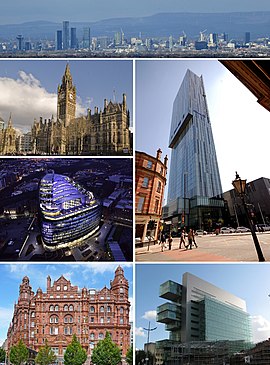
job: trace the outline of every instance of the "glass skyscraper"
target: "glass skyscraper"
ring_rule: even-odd
[[[70,43],[69,45],[70,40],[69,29],[69,21],[63,21],[63,50],[65,50],[69,49]]]
[[[67,247],[71,247],[79,245],[87,238],[94,234],[99,228],[100,218],[101,214],[99,205],[92,192],[86,191],[83,187],[76,183],[67,176],[56,174],[52,171],[47,174],[41,179],[39,191],[39,195],[41,215],[41,232],[43,245],[46,249],[51,251]]]
[[[212,218],[219,219],[222,214],[219,208],[223,208],[223,203],[220,199],[222,195],[222,190],[212,131],[208,110],[202,76],[199,77],[188,69],[174,101],[169,142],[169,146],[172,150],[169,180],[167,207],[164,208],[165,217],[182,216],[179,220],[185,225],[190,225],[196,228],[203,227],[206,219]]]
[[[171,301],[161,305],[157,309],[157,321],[166,324],[166,328],[170,333],[170,340],[178,342],[205,341],[241,341],[249,346],[252,341],[250,317],[246,310],[246,305],[245,301],[228,292],[209,283],[189,273],[185,273],[181,284],[169,280],[160,286],[160,297]]]

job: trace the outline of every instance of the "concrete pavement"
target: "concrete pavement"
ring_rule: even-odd
[[[135,253],[137,262],[144,261],[169,262],[167,261],[190,262],[258,262],[258,259],[253,240],[251,234],[227,234],[199,236],[196,237],[198,248],[192,247],[193,250],[179,249],[180,238],[173,238],[172,251],[167,248],[161,253],[161,246],[158,244],[150,246],[148,252],[148,247],[136,248]],[[264,233],[257,233],[257,236],[266,261],[270,261],[270,232]]]

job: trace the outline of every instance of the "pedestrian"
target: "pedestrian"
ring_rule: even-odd
[[[185,238],[185,231],[186,230],[182,229],[180,237],[179,249],[183,248],[182,247],[182,243],[183,245],[186,249]]]
[[[193,235],[193,231],[191,228],[188,233],[188,245],[186,247],[187,250],[189,247],[190,251],[192,249]]]
[[[165,233],[162,233],[161,238],[161,252],[165,251],[164,250],[165,242],[166,242],[166,238],[164,234]]]
[[[168,241],[169,250],[171,250],[172,244],[173,239],[172,238],[171,234],[169,234]]]
[[[198,248],[197,244],[195,240],[195,232],[196,231],[192,230],[192,239],[194,244],[196,248]]]

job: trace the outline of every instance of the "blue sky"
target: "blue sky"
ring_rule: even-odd
[[[241,177],[251,181],[261,177],[270,178],[270,167],[260,162],[263,156],[268,156],[269,137],[270,133],[269,112],[259,105],[254,95],[217,60],[173,60],[140,60],[136,62],[136,149],[154,155],[159,147],[163,152],[163,157],[168,154],[170,163],[170,151],[168,144],[173,102],[188,68],[198,75],[203,76],[209,112],[217,155],[223,191],[232,189],[231,183],[235,176],[235,170],[239,173]]]
[[[39,286],[46,292],[46,279],[49,274],[51,276],[52,282],[58,279],[63,274],[66,279],[70,280],[72,285],[76,285],[83,289],[84,285],[88,288],[102,289],[105,285],[110,288],[110,282],[114,277],[114,273],[118,265],[117,264],[89,263],[86,264],[82,263],[80,264],[0,264],[0,275],[1,279],[0,286],[1,297],[0,308],[0,346],[5,339],[9,323],[12,318],[14,302],[18,300],[19,289],[22,279],[26,274],[29,277],[32,288],[35,293]],[[132,264],[121,264],[124,270],[125,276],[129,282],[129,296],[132,304],[131,319],[133,315],[133,269]]]
[[[113,2],[106,0],[95,1],[83,0],[59,0],[61,1],[48,0],[43,2],[30,0],[20,1],[22,0],[10,0],[1,3],[1,8],[0,21],[2,24],[15,23],[20,23],[26,21],[40,20],[61,21],[68,18],[72,21],[94,21],[107,18],[132,16],[146,16],[162,12],[218,12],[241,11],[265,11],[270,10],[270,6],[269,1],[263,0],[254,1],[250,0],[240,0],[236,1],[232,0],[222,1],[204,0],[206,1],[192,0],[150,0],[146,1],[140,0],[135,1],[115,0]]]
[[[40,119],[38,117],[50,118],[52,114],[56,115],[57,101],[57,86],[61,83],[67,62],[66,60],[0,60],[0,115],[6,122],[11,112],[13,121],[15,126],[20,127],[27,125],[30,127],[34,118]],[[93,110],[95,106],[103,107],[105,98],[122,102],[122,94],[126,92],[127,100],[127,104],[132,116],[132,94],[133,90],[132,61],[124,60],[70,60],[69,63],[72,76],[77,92],[77,106],[78,114],[85,114],[88,107]]]
[[[181,283],[183,273],[189,272],[245,300],[247,305],[247,312],[252,316],[253,332],[255,341],[261,341],[270,337],[270,297],[267,296],[270,292],[269,280],[270,270],[270,264],[265,264],[256,263],[254,264],[156,264],[136,264],[136,271],[136,348],[142,349],[144,344],[147,340],[147,333],[142,328],[148,328],[149,319],[152,328],[157,326],[157,330],[150,333],[150,341],[154,341],[168,338],[168,333],[164,330],[165,324],[155,322],[155,313],[157,306],[167,301],[159,297],[159,288],[160,284],[168,280],[172,280]]]

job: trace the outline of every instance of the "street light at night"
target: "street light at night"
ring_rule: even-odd
[[[234,188],[241,198],[245,213],[247,217],[252,236],[257,254],[259,261],[261,262],[265,261],[256,233],[254,229],[254,226],[249,214],[245,200],[246,180],[242,180],[237,172],[236,171],[236,176],[234,182],[233,180],[232,184]]]

